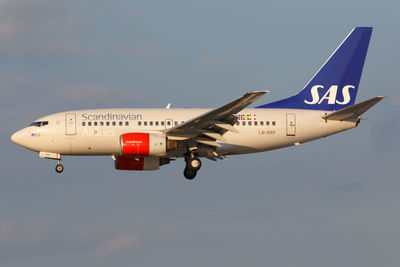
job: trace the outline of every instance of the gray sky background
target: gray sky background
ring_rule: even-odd
[[[297,266],[301,267],[340,266],[364,267],[397,266],[400,262],[400,181],[399,174],[400,92],[398,84],[400,65],[400,5],[398,1],[217,1],[205,1],[0,0],[0,146],[0,267],[135,266],[230,266]],[[367,118],[356,129],[296,147],[252,155],[231,157],[217,163],[205,160],[197,178],[190,183],[183,178],[183,160],[179,160],[155,172],[123,172],[114,170],[111,157],[64,157],[65,172],[59,176],[54,172],[55,161],[38,159],[38,155],[12,144],[9,138],[12,133],[43,115],[73,109],[104,107],[163,107],[170,101],[173,107],[216,107],[251,90],[272,90],[256,103],[261,104],[292,95],[299,91],[354,26],[373,26],[374,30],[364,70],[357,101],[383,95],[389,96],[366,114]]]

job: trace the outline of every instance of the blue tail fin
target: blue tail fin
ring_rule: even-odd
[[[283,108],[302,109],[325,110],[339,110],[354,104],[370,39],[372,31],[372,27],[356,27],[351,32],[304,88],[296,95],[285,99],[256,107],[259,108]]]

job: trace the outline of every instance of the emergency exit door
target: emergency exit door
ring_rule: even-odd
[[[295,114],[291,113],[288,113],[286,114],[287,136],[295,136],[296,134],[296,119]]]
[[[66,135],[76,135],[76,114],[74,113],[70,113],[66,114]]]

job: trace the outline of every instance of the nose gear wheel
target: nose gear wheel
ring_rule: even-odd
[[[56,172],[58,173],[62,173],[64,169],[63,165],[61,164],[57,164],[55,168]]]

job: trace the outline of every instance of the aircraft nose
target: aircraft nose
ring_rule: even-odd
[[[24,135],[22,130],[15,132],[11,137],[11,141],[15,143],[15,144],[22,145],[22,140]]]
[[[16,133],[14,133],[11,137],[11,141],[15,143],[16,143]]]

